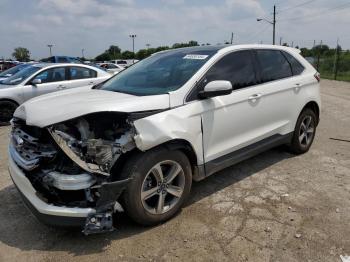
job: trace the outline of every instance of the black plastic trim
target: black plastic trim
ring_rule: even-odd
[[[274,147],[281,145],[290,143],[293,136],[293,132],[283,135],[279,135],[279,134],[271,136],[260,141],[238,150],[205,163],[205,168],[206,176],[211,175],[223,169],[238,163],[242,161],[252,157]]]

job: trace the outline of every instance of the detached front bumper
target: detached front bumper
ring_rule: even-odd
[[[52,205],[47,203],[38,197],[37,193],[30,182],[20,168],[16,164],[12,158],[11,153],[9,149],[9,172],[12,179],[14,183],[21,195],[25,203],[35,216],[42,222],[49,225],[58,226],[63,226],[84,227],[86,223],[87,217],[93,216],[96,212],[96,210],[92,208],[71,208]]]

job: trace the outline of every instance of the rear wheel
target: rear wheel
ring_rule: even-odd
[[[9,101],[0,101],[0,123],[7,123],[11,120],[16,109],[18,105],[16,103]]]
[[[157,149],[145,153],[141,153],[130,159],[124,168],[122,176],[127,178],[130,174],[132,179],[123,196],[124,207],[128,215],[136,222],[145,225],[151,225],[158,224],[169,219],[178,212],[189,194],[192,180],[191,168],[188,158],[180,151],[171,151],[164,149]]]
[[[300,115],[297,122],[290,147],[290,149],[293,153],[297,154],[301,154],[307,152],[311,146],[313,142],[316,132],[317,119],[315,114],[312,110],[307,108]]]

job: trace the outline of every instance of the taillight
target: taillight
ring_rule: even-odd
[[[320,73],[318,72],[317,71],[314,75],[314,76],[319,83],[320,81]]]

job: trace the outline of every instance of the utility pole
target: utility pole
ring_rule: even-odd
[[[231,36],[231,46],[233,43],[233,39],[234,33],[232,31]]]
[[[84,48],[81,50],[82,54],[82,58],[84,59]]]
[[[279,44],[281,47],[282,43],[282,37],[280,37]]]
[[[276,18],[276,7],[274,4],[273,19],[273,45],[275,45],[275,32]]]
[[[272,22],[264,18],[257,18],[258,23],[260,21],[264,21],[270,23],[273,27],[273,45],[275,45],[275,33],[276,29],[275,31],[276,21],[276,7],[274,4],[273,13],[273,20]]]
[[[319,67],[320,57],[322,46],[322,39],[320,42],[320,45],[318,53],[317,62],[317,66],[316,67],[317,71],[319,71]]]
[[[338,69],[339,59],[339,51],[340,51],[338,47],[339,47],[339,38],[337,38],[337,42],[335,55],[334,70],[334,80],[338,79],[337,78]]]
[[[294,47],[294,41],[292,41],[291,47]]]
[[[136,36],[136,34],[132,34],[128,36],[132,38],[133,53],[133,62],[134,64],[135,54],[135,47],[134,43]]]
[[[50,57],[52,56],[52,49],[53,45],[51,44],[46,45],[49,47]]]

